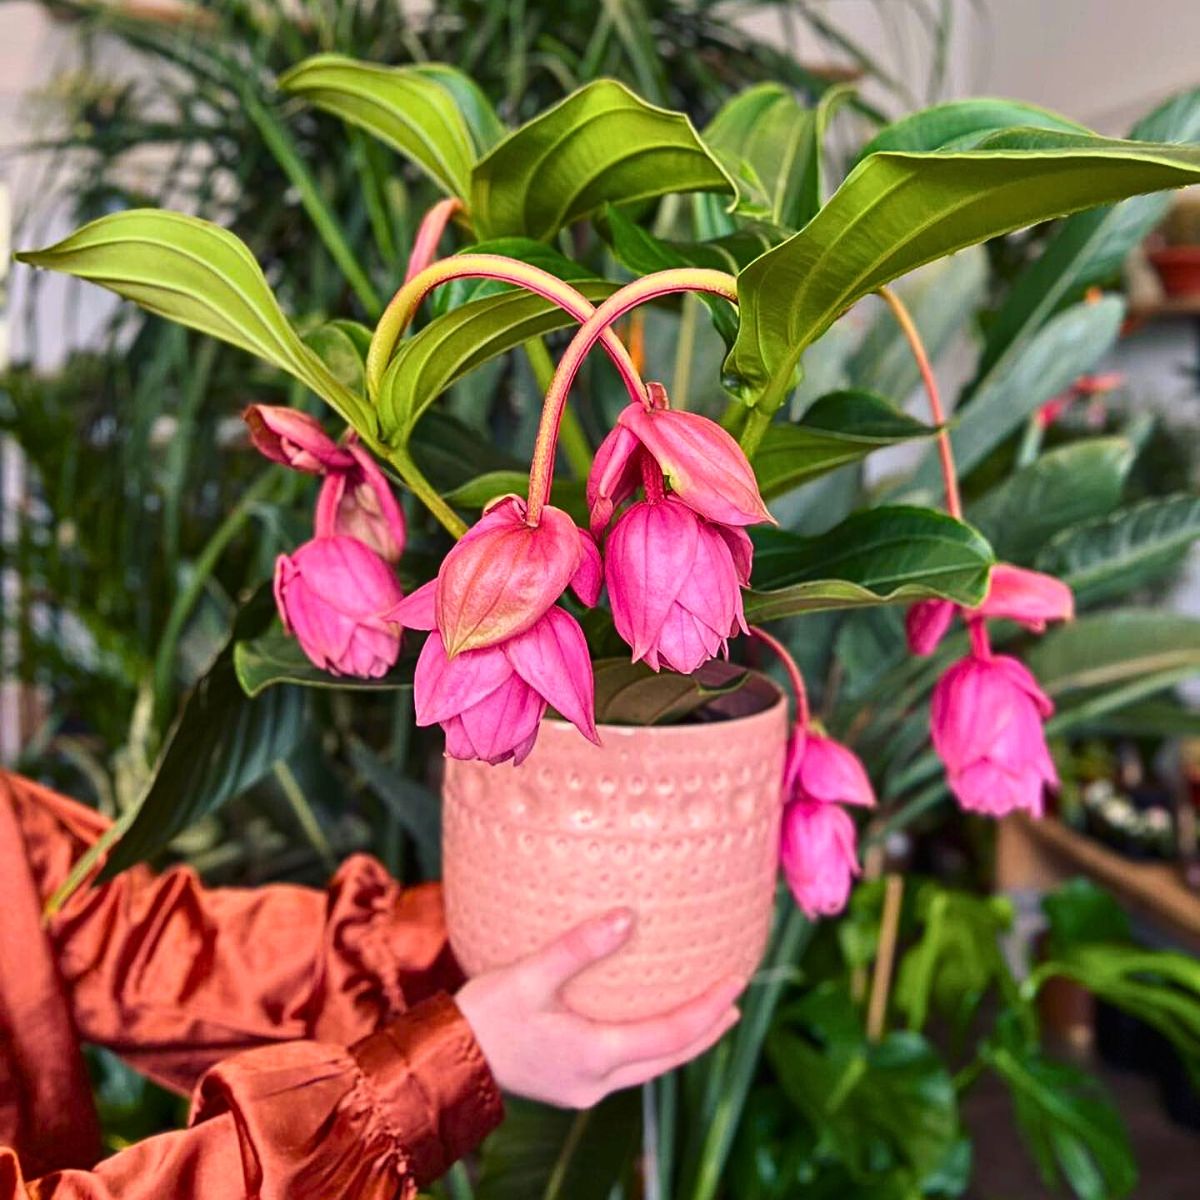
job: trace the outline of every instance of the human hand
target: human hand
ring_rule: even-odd
[[[633,931],[633,913],[619,909],[581,924],[544,949],[513,964],[471,979],[455,997],[474,1034],[500,1088],[511,1093],[564,1108],[588,1108],[613,1091],[641,1084],[694,1058],[714,1045],[741,1016],[732,1003],[746,982],[734,976],[718,982],[697,998],[661,1016],[638,1021],[605,1023],[588,1020],[571,1010],[560,998],[561,989],[583,970],[620,949]]]

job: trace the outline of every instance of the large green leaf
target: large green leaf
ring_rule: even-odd
[[[1049,241],[1042,254],[1019,275],[989,326],[980,370],[986,372],[1001,359],[1020,354],[1027,339],[1066,300],[1081,294],[1085,288],[1116,273],[1127,255],[1158,222],[1171,201],[1168,193],[1131,198],[1117,205],[1075,215],[1064,222]],[[1135,125],[1129,134],[1133,140],[1164,143],[1193,142],[1200,140],[1200,87],[1168,100]]]
[[[1046,219],[1145,192],[1186,185],[1200,180],[1200,150],[1135,143],[1039,130],[1015,130],[988,136],[977,150],[871,154],[856,167],[806,228],[750,265],[739,277],[741,330],[726,364],[750,402],[771,414],[783,403],[804,349],[856,300],[916,267],[964,247]]]
[[[825,534],[810,538],[775,529],[755,531],[754,589],[745,598],[747,620],[764,621],[805,612],[903,602],[939,595],[969,607],[978,604],[986,593],[988,575],[994,560],[989,544],[973,528],[934,510],[904,506],[886,506],[855,513]]]
[[[1029,561],[1053,535],[1077,523],[1105,515],[1115,509],[1135,454],[1133,445],[1123,437],[1105,437],[1074,443],[1049,452],[1009,476],[968,508],[968,517],[988,537],[999,557],[1019,562]]]
[[[612,203],[625,203],[675,193],[700,191],[731,192],[734,186],[723,169],[705,147],[686,116],[650,105],[613,80],[599,80],[582,88],[511,134],[475,165],[472,175],[469,209],[478,234],[486,238],[518,234],[545,240],[572,222]]]
[[[326,400],[345,420],[361,428],[365,417],[362,404],[301,339],[281,311],[255,259],[243,242],[230,232],[202,219],[164,210],[134,209],[106,216],[89,223],[52,247],[17,254],[21,261],[95,282],[153,312],[247,350],[293,376]]]
[[[383,441],[395,448],[405,447],[419,418],[432,402],[455,381],[479,365],[536,337],[573,324],[572,318],[551,302],[526,293],[507,292],[474,300],[436,318],[416,334],[400,343],[390,362],[380,387],[376,413]],[[583,281],[578,284],[580,292],[592,302],[600,302],[614,291],[617,286],[600,281]]]
[[[778,225],[797,229],[819,209],[819,154],[816,111],[801,104],[790,89],[776,83],[763,83],[740,92],[723,105],[703,131],[703,141],[718,156],[738,186],[741,210]]]
[[[595,280],[599,277],[586,266],[568,257],[544,242],[525,237],[504,237],[463,247],[459,254],[488,254],[508,257],[527,263],[568,282],[577,283],[584,280]],[[448,282],[437,289],[431,305],[433,315],[441,315],[470,301],[493,295],[519,290],[516,285],[497,280],[480,278],[463,278]]]
[[[716,661],[707,663],[688,676],[669,671],[655,672],[643,662],[631,662],[628,657],[598,660],[594,666],[595,694],[595,718],[598,723],[643,726],[678,723],[717,698],[740,689],[750,678],[747,672],[727,663]]]
[[[1059,114],[1024,102],[1002,98],[983,97],[944,102],[907,115],[880,130],[859,153],[859,161],[873,153],[889,151],[921,152],[938,150],[951,146],[961,148],[965,139],[978,138],[985,134],[1015,127],[1042,128],[1077,134],[1091,134],[1087,128]]]
[[[1182,554],[1200,535],[1200,496],[1177,495],[1150,499],[1095,520],[1067,528],[1045,545],[1035,560],[1036,568],[1064,579],[1075,590],[1078,601],[1092,601],[1131,590],[1177,565]]]
[[[640,1092],[629,1090],[610,1096],[593,1108],[577,1112],[551,1108],[515,1097],[506,1098],[507,1115],[503,1124],[483,1144],[479,1181],[474,1192],[474,1200],[607,1200],[633,1160],[641,1127]]]
[[[1149,610],[1126,610],[1085,615],[1048,633],[1031,648],[1026,657],[1030,668],[1053,697],[1116,685],[1159,675],[1200,671],[1200,619]]]
[[[860,460],[876,449],[934,435],[937,431],[909,416],[878,394],[862,390],[836,392],[818,399],[798,423],[773,425],[767,432],[755,457],[754,468],[763,496],[769,499],[839,467]]]
[[[446,73],[454,69],[442,66],[433,73],[414,66],[391,67],[362,62],[337,54],[321,54],[305,60],[279,78],[279,86],[284,91],[369,132],[414,162],[448,193],[465,199],[468,194],[471,170],[477,156],[474,136],[460,107],[460,97],[468,99],[469,81],[463,79],[448,87]],[[475,113],[481,112],[481,98],[475,98]]]
[[[234,648],[233,661],[238,682],[246,695],[253,698],[269,688],[282,684],[331,689],[366,691],[393,690],[412,687],[413,662],[402,664],[381,678],[371,679],[334,675],[316,666],[307,658],[296,639],[281,632],[272,632],[250,640],[239,641]]]

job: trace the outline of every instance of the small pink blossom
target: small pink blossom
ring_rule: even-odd
[[[354,461],[350,468],[330,470],[320,488],[314,528],[318,536],[344,535],[354,537],[368,546],[387,562],[396,563],[402,556],[406,540],[406,524],[403,512],[384,474],[372,457],[351,434],[344,447]]]
[[[1037,817],[1042,814],[1044,789],[1058,787],[1058,776],[1048,749],[1042,722],[1053,713],[1053,705],[1026,666],[1010,656],[980,657],[972,654],[950,667],[934,688],[931,712],[931,728],[934,747],[946,767],[950,787],[964,809],[997,817],[1022,809]]]
[[[356,463],[347,449],[338,446],[325,432],[320,423],[308,414],[284,406],[250,405],[242,414],[256,449],[273,461],[307,473],[318,474],[331,469],[352,469]]]
[[[402,599],[401,587],[389,566],[363,543],[349,536],[317,537],[277,560],[274,582],[275,598],[285,629],[296,637],[307,656],[315,665],[334,674],[373,678],[384,675],[397,661],[403,629],[396,610]]]
[[[744,531],[707,522],[673,495],[661,499],[636,503],[621,516],[608,537],[605,556],[605,575],[616,630],[632,648],[634,662],[644,660],[656,672],[663,664],[685,675],[727,648],[727,639],[739,630],[746,631],[740,585],[748,581],[752,550]]]
[[[795,799],[785,807],[782,821],[780,855],[783,873],[796,903],[810,920],[835,915],[845,908],[855,877],[860,873],[857,855],[857,834],[853,820],[840,805],[805,799]]]
[[[908,610],[905,617],[907,643],[911,653],[920,656],[931,655],[947,633],[953,620],[956,607],[951,601],[935,599],[915,603]]]
[[[810,730],[793,737],[785,770],[785,792],[794,799],[825,803],[838,803],[870,808],[875,806],[875,794],[864,766],[858,756],[847,747],[827,736]]]
[[[448,657],[435,623],[435,585],[431,582],[408,596],[398,613],[408,627],[432,630],[419,656],[414,680],[415,714],[419,726],[441,723],[446,736],[446,754],[459,759],[480,759],[494,764],[510,759],[519,764],[531,751],[548,704],[573,723],[588,740],[598,743],[594,720],[593,674],[588,647],[578,623],[562,608],[552,605],[529,629],[502,642]]]
[[[601,557],[593,539],[563,511],[548,505],[543,508],[538,526],[530,526],[526,520],[526,503],[521,497],[509,496],[496,500],[445,557],[437,578],[436,597],[437,626],[449,657],[497,644],[532,628],[570,586],[584,605],[595,605],[601,585]]]

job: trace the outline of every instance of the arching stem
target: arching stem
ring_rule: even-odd
[[[940,429],[938,436],[938,449],[944,483],[948,511],[955,519],[962,520],[962,509],[951,441],[937,383],[922,340],[908,309],[892,289],[883,286],[878,293],[889,307],[910,347],[928,396],[932,419]]]
[[[750,634],[772,650],[785,667],[794,691],[796,702],[796,726],[800,729],[808,728],[810,713],[806,687],[802,674],[793,657],[782,642],[758,626],[749,626]]]
[[[456,197],[449,197],[438,202],[430,208],[420,222],[408,260],[405,277],[406,283],[426,269],[436,257],[438,246],[447,226],[457,212],[463,208],[462,201]]]
[[[532,526],[539,524],[541,510],[548,500],[553,477],[555,451],[559,425],[570,389],[582,364],[592,347],[612,332],[608,326],[642,303],[667,295],[682,292],[703,292],[721,296],[733,303],[737,300],[736,279],[724,272],[698,268],[677,268],[650,274],[625,286],[602,303],[585,321],[565,350],[547,392],[532,458],[526,522]],[[636,398],[645,404],[645,391]]]
[[[500,255],[461,254],[434,262],[405,283],[392,298],[380,319],[368,349],[365,372],[368,396],[377,399],[384,375],[400,337],[411,322],[424,297],[433,289],[456,279],[473,278],[498,280],[521,287],[556,304],[576,320],[586,323],[597,310],[578,290],[550,273],[526,263]],[[644,385],[624,345],[612,331],[606,329],[602,344],[616,366],[632,398],[641,401],[645,395]]]

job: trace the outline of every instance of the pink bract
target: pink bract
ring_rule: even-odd
[[[497,500],[447,554],[437,577],[436,602],[437,624],[448,656],[497,644],[532,628],[570,586],[584,604],[595,605],[601,584],[600,556],[593,539],[560,509],[546,505],[536,526],[526,523],[526,501],[514,496]]]
[[[389,566],[364,544],[351,536],[317,537],[298,548],[293,554],[277,558],[274,585],[276,601],[286,631],[295,635],[307,657],[318,666],[335,674],[371,678],[382,676],[396,663],[401,645],[402,626],[396,610],[402,598],[401,587]]]
[[[351,468],[330,470],[322,484],[318,498],[314,528],[318,536],[351,536],[366,544],[387,562],[396,563],[402,556],[406,540],[406,524],[403,512],[384,474],[372,457],[352,435],[344,445],[355,463]]]
[[[251,405],[242,414],[255,447],[265,456],[273,461],[307,473],[318,474],[331,469],[352,469],[356,462],[347,450],[337,445],[326,433],[318,421],[307,413],[281,406]]]
[[[976,611],[984,617],[1013,620],[1038,633],[1044,632],[1048,622],[1072,620],[1074,613],[1074,596],[1069,586],[1053,576],[1001,562],[992,569],[988,595]]]
[[[781,866],[787,883],[797,904],[810,920],[835,915],[844,909],[855,878],[860,872],[857,854],[857,835],[853,819],[838,805],[799,799],[788,804],[783,814],[780,849]]]
[[[847,747],[827,736],[810,730],[805,734],[797,734],[789,751],[785,777],[785,793],[798,800],[826,803],[837,803],[868,807],[875,806],[875,794],[866,771],[859,757]]]
[[[970,655],[952,666],[937,683],[932,697],[931,728],[934,747],[946,766],[950,787],[964,809],[997,817],[1022,809],[1037,817],[1042,814],[1045,788],[1057,789],[1058,777],[1046,743],[1042,721],[1053,713],[1053,705],[1027,667],[1007,655],[986,658]]]

